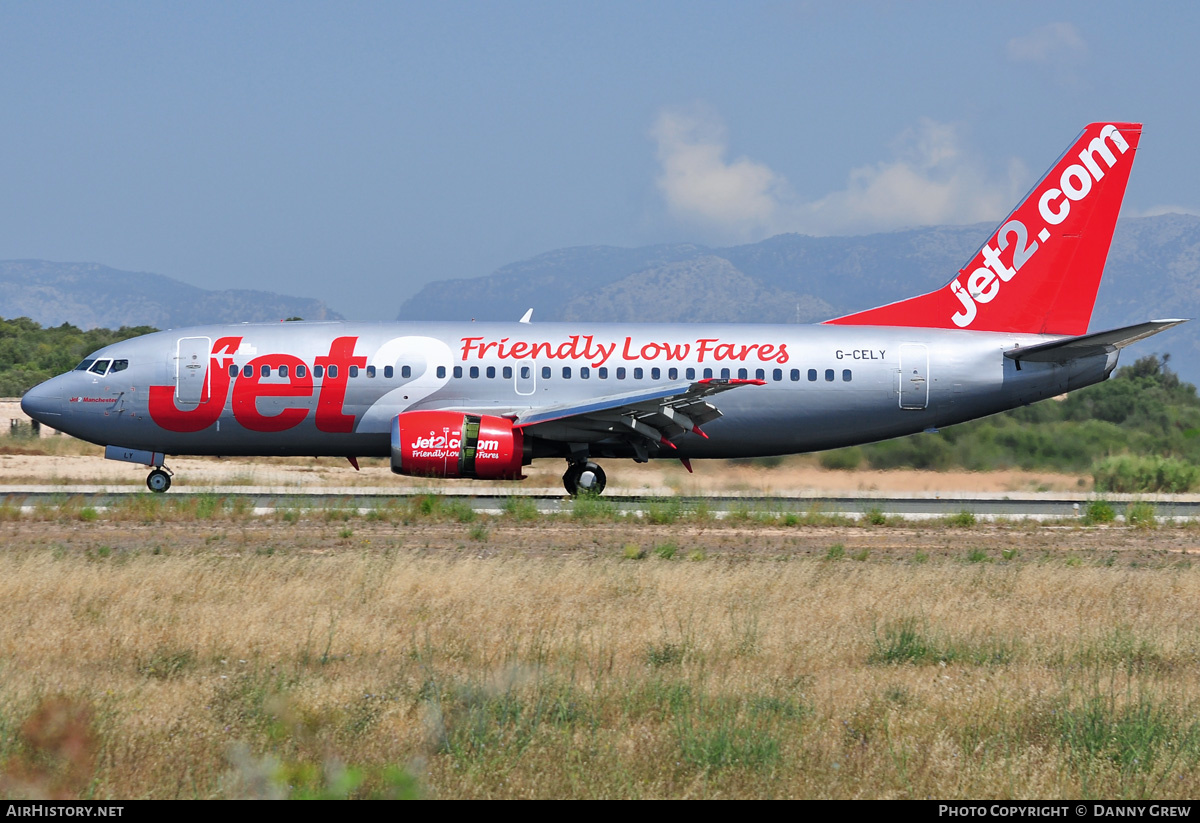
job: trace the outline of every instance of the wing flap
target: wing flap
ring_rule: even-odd
[[[556,439],[568,438],[572,432],[581,435],[625,434],[671,445],[671,441],[691,431],[706,437],[698,427],[721,416],[720,410],[706,399],[711,396],[746,385],[763,385],[766,381],[747,379],[721,379],[711,378],[689,383],[678,383],[643,391],[628,392],[579,403],[532,410],[517,417],[513,426]]]

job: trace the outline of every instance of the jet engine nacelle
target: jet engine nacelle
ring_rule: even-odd
[[[522,430],[513,428],[512,421],[501,417],[446,411],[415,411],[398,414],[393,420],[391,443],[391,469],[396,474],[432,477],[495,479],[521,479],[521,466],[528,461],[524,459],[524,439]]]

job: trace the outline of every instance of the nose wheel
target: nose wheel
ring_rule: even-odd
[[[563,477],[563,483],[568,495],[575,496],[581,493],[597,495],[602,493],[606,485],[606,475],[600,466],[589,461],[570,463]]]
[[[149,490],[156,493],[165,493],[170,487],[172,482],[170,474],[161,468],[156,468],[150,472],[147,478],[146,484]]]

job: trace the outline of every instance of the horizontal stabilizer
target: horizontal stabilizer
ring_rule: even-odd
[[[1017,347],[1005,352],[1005,356],[1016,361],[1062,363],[1079,358],[1109,353],[1188,321],[1184,319],[1167,319],[1151,321],[1111,330],[1061,339],[1039,344]]]

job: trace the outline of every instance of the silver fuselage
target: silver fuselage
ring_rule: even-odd
[[[88,357],[92,361],[126,362],[120,371],[73,371],[45,382],[26,394],[24,408],[43,423],[93,443],[174,454],[388,456],[391,419],[405,411],[447,409],[502,416],[712,377],[763,379],[766,384],[740,387],[713,400],[724,416],[704,427],[709,439],[688,433],[658,457],[725,458],[799,453],[870,442],[969,420],[1103,381],[1116,365],[1116,352],[1063,363],[1015,363],[1004,351],[1057,338],[1036,335],[913,328],[820,325],[481,323],[415,322],[411,323],[291,323],[208,326],[156,333],[108,346]],[[598,436],[590,451],[597,456],[631,456],[623,442]],[[531,433],[547,444],[557,439],[551,424]]]

